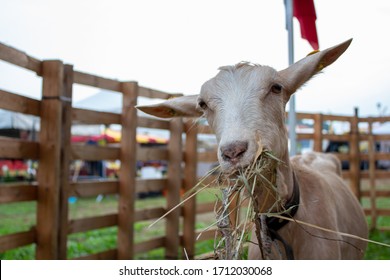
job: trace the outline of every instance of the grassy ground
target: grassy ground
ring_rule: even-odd
[[[117,227],[108,228],[70,235],[68,239],[68,258],[74,258],[115,248],[117,247]],[[36,215],[36,202],[23,202],[19,203],[0,205],[0,235],[3,235],[28,230],[35,225]],[[70,205],[70,219],[103,215],[117,212],[117,200],[115,196],[107,196],[100,203],[93,199],[80,199],[75,203]],[[135,242],[138,243],[159,236],[164,236],[165,230],[165,224],[163,221],[157,224],[150,229],[147,228],[151,221],[143,221],[135,224],[134,228],[135,234]],[[35,259],[35,244],[8,251],[4,253],[0,253],[0,259]],[[364,259],[390,259],[390,248],[370,243]],[[135,208],[140,209],[151,207],[165,206],[165,201],[162,197],[158,198],[138,200]],[[370,239],[388,244],[390,244],[390,231],[379,231],[377,230],[370,233]],[[209,252],[213,250],[214,243],[213,239],[208,241],[198,242],[196,245],[196,255]],[[137,255],[136,259],[162,259],[164,256],[164,249],[158,249],[146,253]],[[213,214],[201,215],[197,220],[196,229],[203,229],[214,221],[215,218]],[[203,202],[215,201],[215,193],[206,191],[202,193],[198,196],[198,201]],[[385,226],[390,227],[390,217],[381,217],[378,221],[378,226]],[[378,200],[378,207],[390,208],[390,198]],[[363,204],[367,206],[368,201],[363,201]]]

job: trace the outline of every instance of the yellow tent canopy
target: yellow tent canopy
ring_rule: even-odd
[[[167,139],[160,137],[143,134],[137,134],[136,139],[137,142],[141,144],[166,144],[168,143],[168,139]],[[116,131],[108,128],[105,132],[106,135],[114,139],[116,143],[117,142],[120,142],[121,138],[121,133],[120,131]]]

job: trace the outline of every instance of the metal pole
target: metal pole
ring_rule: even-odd
[[[293,0],[285,0],[286,14],[286,28],[288,32],[288,51],[289,65],[292,65],[294,62],[294,53],[293,18]],[[295,99],[295,97],[293,94],[290,98],[289,103],[288,125],[289,129],[290,149],[290,156],[296,155],[296,129],[295,131],[296,125]]]

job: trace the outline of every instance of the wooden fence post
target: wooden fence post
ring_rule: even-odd
[[[67,250],[68,228],[68,209],[70,168],[71,140],[72,112],[72,98],[73,76],[73,65],[64,65],[64,76],[62,100],[62,122],[61,131],[62,135],[61,140],[61,159],[60,182],[60,193],[59,197],[60,201],[59,208],[59,241],[58,248],[59,252],[58,259],[67,259]]]
[[[134,226],[135,214],[136,174],[136,156],[137,144],[136,139],[137,117],[137,110],[135,107],[137,103],[138,91],[138,84],[135,82],[122,82],[123,104],[121,121],[122,127],[120,157],[121,162],[119,180],[119,198],[118,221],[118,259],[134,259]]]
[[[377,215],[376,200],[375,179],[375,168],[376,170],[375,161],[375,153],[376,153],[374,137],[372,127],[372,125],[373,121],[371,117],[369,120],[368,138],[369,144],[368,143],[369,163],[369,176],[370,194],[371,226],[370,225],[371,230],[376,228],[377,226]]]
[[[355,195],[360,200],[361,196],[360,187],[360,154],[359,143],[358,114],[358,110],[356,107],[354,111],[354,116],[351,120],[351,125],[350,152],[350,186]]]
[[[170,140],[168,146],[169,159],[168,168],[168,178],[167,201],[167,211],[168,211],[176,206],[180,203],[180,194],[182,179],[182,166],[181,168],[183,150],[182,149],[182,142],[183,122],[182,118],[175,118],[170,121]],[[166,259],[178,259],[178,251],[180,243],[180,232],[179,221],[181,209],[180,207],[170,213],[166,218],[166,235],[165,248],[166,246],[165,255]]]
[[[40,149],[39,153],[38,186],[37,221],[37,244],[36,259],[58,259],[58,239],[59,201],[60,184],[61,144],[62,108],[61,98],[63,91],[64,68],[62,61],[43,61],[42,66],[43,88],[41,106]]]
[[[323,119],[322,114],[315,114],[314,121],[315,121],[314,126],[314,151],[318,152],[322,152],[322,125]]]
[[[187,192],[191,190],[196,185],[197,181],[197,136],[198,130],[197,126],[193,124],[193,120],[188,120],[186,124],[187,129],[186,132],[185,152],[184,191]],[[196,205],[196,197],[193,197],[184,204],[183,207],[184,222],[183,227],[183,243],[182,245],[186,252],[189,259],[193,259],[195,255],[195,241]]]

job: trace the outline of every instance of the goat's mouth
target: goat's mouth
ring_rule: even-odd
[[[222,177],[232,179],[239,177],[251,177],[256,174],[262,177],[266,177],[273,176],[276,171],[278,166],[282,161],[277,158],[273,153],[266,149],[260,149],[252,161],[245,162],[240,162],[236,164],[221,164],[221,173]]]
[[[235,177],[233,176],[238,175],[241,173],[245,172],[245,170],[249,169],[251,165],[250,162],[240,162],[234,163],[228,162],[230,163],[223,162],[221,163],[220,161],[220,165],[221,169],[220,170],[222,175],[229,177]]]
[[[263,148],[263,146],[259,145],[253,157],[250,158],[250,157],[242,155],[234,160],[231,160],[231,159],[227,161],[223,156],[220,160],[220,164],[221,168],[223,174],[228,175],[233,175],[239,173],[241,173],[247,170],[259,165],[259,163],[261,164],[262,159],[264,155],[268,153],[268,149]]]

